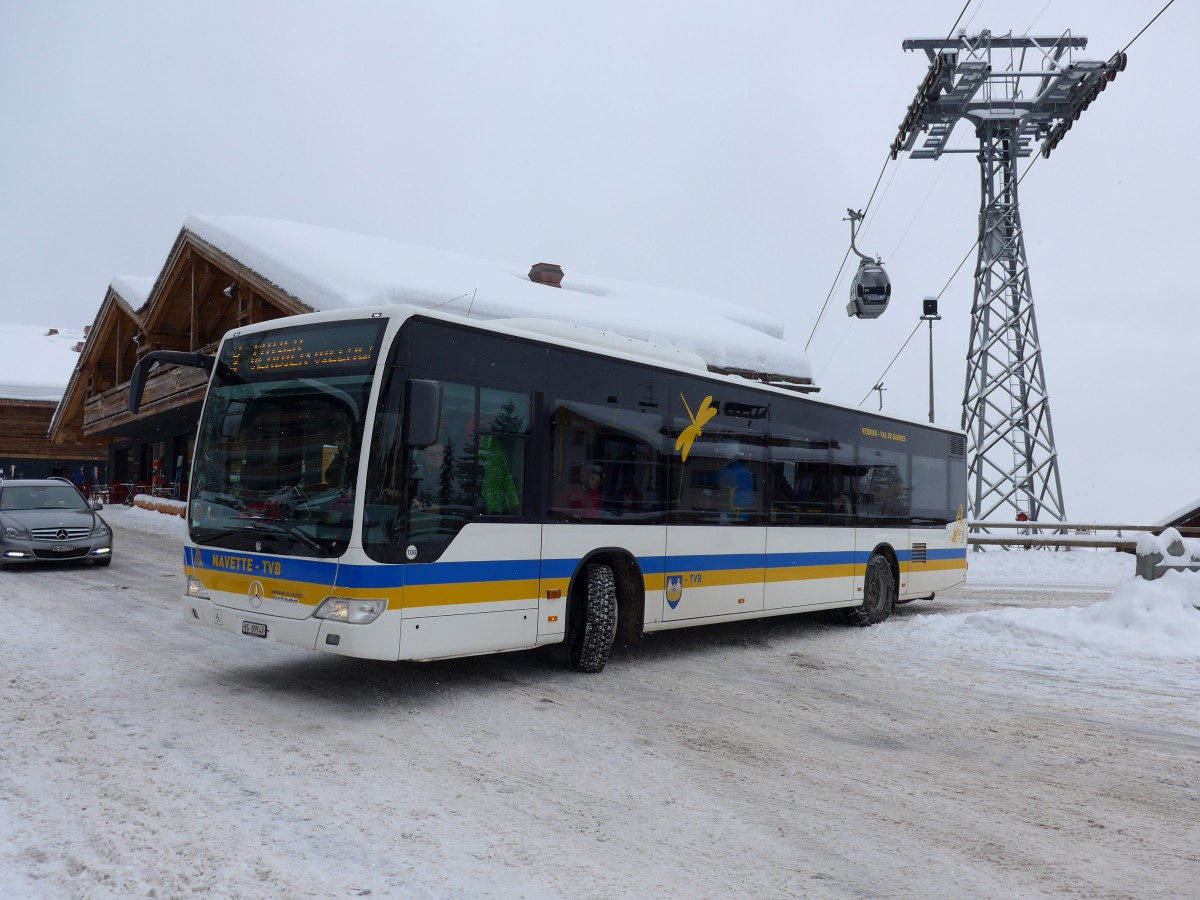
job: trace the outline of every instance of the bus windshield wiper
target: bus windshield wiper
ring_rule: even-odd
[[[328,557],[329,553],[327,549],[297,528],[266,517],[246,517],[255,524],[242,526],[231,526],[215,529],[204,534],[203,540],[208,541],[233,534],[254,532],[259,530],[259,525],[266,526],[266,530],[285,535],[295,540],[323,557]]]
[[[276,519],[260,516],[250,516],[249,519],[257,524],[261,524],[272,530],[289,536],[315,551],[322,556],[329,556],[328,551],[322,545],[295,526],[289,525]]]

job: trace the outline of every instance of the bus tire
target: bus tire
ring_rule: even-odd
[[[577,606],[573,605],[568,637],[568,652],[572,666],[579,672],[598,673],[604,669],[615,637],[617,622],[617,600],[614,575],[611,566],[599,564],[588,564],[586,568],[586,596]]]
[[[844,610],[845,620],[850,624],[863,627],[881,623],[889,617],[894,608],[896,600],[896,587],[890,564],[883,555],[874,552],[869,559],[864,579],[864,599],[861,605]]]

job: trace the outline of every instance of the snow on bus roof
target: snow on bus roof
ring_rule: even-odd
[[[783,375],[798,380],[811,379],[811,364],[805,351],[783,339],[783,326],[762,313],[704,295],[586,275],[565,266],[561,289],[529,281],[528,272],[535,259],[522,264],[503,263],[310,225],[266,218],[191,216],[183,227],[315,310],[320,311],[395,304],[441,309],[478,319],[544,318],[568,322],[695,353],[712,367]]]
[[[0,325],[0,399],[32,401],[60,401],[79,357],[76,348],[85,337],[83,330],[54,329],[42,326]]]

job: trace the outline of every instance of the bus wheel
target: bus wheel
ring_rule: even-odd
[[[872,554],[868,562],[864,582],[864,599],[861,605],[844,610],[844,615],[847,622],[854,625],[865,626],[881,623],[889,617],[894,608],[896,597],[895,582],[890,565],[885,557],[879,554]]]
[[[586,600],[573,605],[569,624],[568,649],[571,665],[580,672],[599,673],[605,667],[616,632],[617,620],[617,599],[613,570],[609,565],[591,564],[586,567]]]

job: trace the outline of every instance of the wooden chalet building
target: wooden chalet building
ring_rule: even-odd
[[[85,344],[86,331],[61,331],[51,328],[27,326],[0,326],[0,477],[78,476],[84,482],[104,479],[106,441],[73,437],[56,444],[47,440],[47,432],[76,357]]]
[[[181,498],[186,492],[186,475],[205,388],[203,370],[168,366],[157,366],[148,379],[140,415],[132,416],[128,409],[128,386],[134,364],[147,352],[158,349],[212,352],[226,331],[239,326],[313,310],[227,254],[205,242],[185,227],[180,233],[158,278],[116,278],[107,292],[74,371],[47,431],[54,446],[67,446],[82,440],[105,443],[107,482],[115,484],[150,484],[155,468]]]

